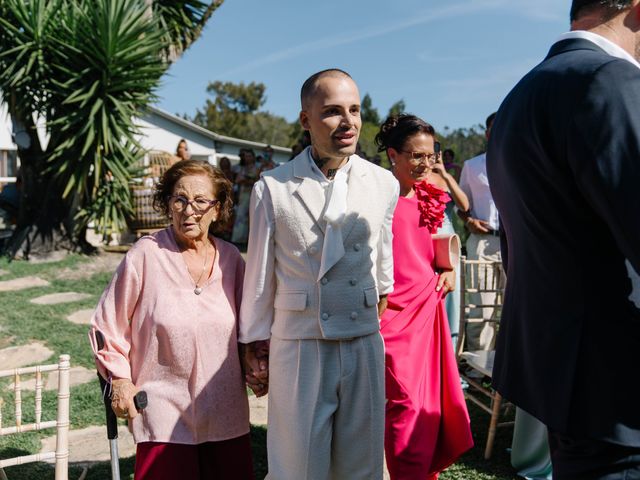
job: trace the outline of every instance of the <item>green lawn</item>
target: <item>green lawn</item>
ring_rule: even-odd
[[[36,275],[51,282],[51,286],[14,292],[0,292],[0,348],[38,341],[46,344],[55,354],[49,361],[53,363],[61,353],[71,354],[72,367],[77,365],[92,369],[94,365],[87,337],[87,326],[74,324],[65,320],[66,316],[81,308],[93,308],[111,276],[110,272],[96,274],[87,279],[73,280],[58,278],[63,270],[83,269],[86,264],[93,260],[89,257],[71,255],[61,262],[36,264],[20,261],[9,262],[0,259],[0,270],[8,271],[7,275],[0,276],[0,281],[28,275]],[[482,457],[489,417],[475,406],[469,405],[476,446],[439,477],[443,480],[461,479],[470,480],[509,480],[518,478],[510,465],[508,451],[512,428],[498,430],[492,459],[486,462]],[[104,412],[97,381],[94,383],[73,387],[71,393],[71,424],[73,429],[104,424]],[[43,432],[0,437],[0,459],[38,452],[41,438],[52,435],[53,429]],[[54,478],[52,468],[45,464],[30,464],[7,468],[6,472],[10,480],[45,480]],[[36,296],[65,291],[89,293],[91,297],[83,301],[51,306],[30,304],[28,300]],[[262,479],[266,473],[266,428],[252,427],[254,463],[258,479]],[[10,425],[13,410],[11,394],[3,383],[0,387],[0,395],[5,401],[3,412],[3,425]],[[108,462],[91,466],[86,480],[107,480],[111,478]],[[122,479],[132,478],[133,457],[121,460]],[[55,405],[55,392],[43,392],[43,411],[52,411]],[[25,421],[29,421],[31,399],[33,395],[23,394]],[[80,467],[70,467],[70,479],[77,479],[82,471]]]

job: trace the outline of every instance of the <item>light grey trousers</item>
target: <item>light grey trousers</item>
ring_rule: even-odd
[[[272,337],[270,345],[269,374],[268,423],[267,442],[269,471],[266,478],[270,480],[377,480],[383,479],[384,399],[384,348],[381,334],[376,334],[340,341],[318,340],[284,340]]]

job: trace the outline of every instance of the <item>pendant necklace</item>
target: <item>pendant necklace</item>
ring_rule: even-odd
[[[200,287],[200,282],[203,276],[207,266],[208,262],[207,263],[208,257],[208,245],[206,245],[205,250],[205,259],[204,261],[202,270],[198,279],[195,283],[195,287],[194,292],[196,295],[200,295],[203,291],[203,287],[201,285]],[[215,262],[215,257],[217,253],[217,251],[214,246],[214,264]]]

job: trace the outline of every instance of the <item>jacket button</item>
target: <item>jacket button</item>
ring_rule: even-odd
[[[323,313],[321,317],[323,321],[324,320],[328,320],[329,316],[329,314],[327,313]]]
[[[359,251],[361,249],[361,245],[359,243],[355,243],[353,247],[355,251]]]
[[[309,254],[313,255],[317,253],[318,250],[317,247],[313,246],[308,249]]]
[[[353,286],[355,286],[357,284],[357,280],[356,279],[352,279],[348,282]]]
[[[329,282],[327,278],[325,277],[324,276],[321,280],[321,282],[324,286],[325,285]]]
[[[358,313],[354,311],[354,312],[351,313],[350,318],[353,320],[357,319],[358,315]]]

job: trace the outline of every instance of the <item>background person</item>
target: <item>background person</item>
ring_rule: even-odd
[[[249,212],[251,193],[253,186],[259,177],[260,169],[256,162],[256,157],[253,149],[244,149],[241,151],[239,168],[235,178],[235,184],[237,187],[237,202],[235,210],[235,218],[231,240],[235,244],[244,249],[248,241],[249,229]]]
[[[99,372],[112,383],[112,407],[117,416],[129,419],[137,446],[135,469],[135,480],[185,479],[190,480],[216,478],[232,480],[253,478],[249,432],[248,402],[237,351],[237,316],[241,301],[244,263],[236,247],[208,234],[209,226],[223,226],[231,214],[231,185],[219,170],[203,162],[187,161],[178,162],[166,172],[156,188],[155,205],[172,219],[172,226],[137,241],[121,263],[101,298],[92,319],[90,338]],[[138,390],[146,390],[149,400],[147,408],[138,416],[132,398]],[[105,348],[98,350],[95,335],[99,330],[105,338]]]
[[[462,167],[455,162],[455,152],[451,149],[445,149],[442,153],[442,158],[445,169],[449,172],[453,170],[452,175],[457,182],[460,178]]]
[[[178,144],[176,150],[176,156],[178,159],[177,161],[189,160],[191,157],[190,151],[188,147],[188,145],[185,139],[181,139]]]
[[[501,255],[499,233],[499,215],[490,190],[486,167],[486,154],[484,153],[464,162],[460,179],[460,187],[467,196],[470,203],[470,210],[458,210],[458,214],[465,221],[465,225],[470,233],[466,243],[466,257],[470,260],[501,261]],[[467,324],[466,334],[467,350],[492,350],[495,345],[496,323],[490,321],[496,312],[493,308],[480,308],[470,312],[470,318],[484,319],[484,322],[471,322]],[[470,294],[470,301],[475,304],[493,304],[495,300],[495,293]],[[490,138],[492,126],[496,114],[492,113],[486,120],[486,139]],[[480,275],[480,288],[484,288],[484,276]]]
[[[546,58],[517,84],[500,107],[489,143],[487,166],[493,195],[500,212],[504,231],[503,250],[508,279],[493,373],[494,385],[502,395],[548,425],[554,479],[640,479],[640,418],[638,400],[637,363],[637,353],[640,349],[640,311],[629,299],[632,288],[625,264],[626,259],[637,273],[640,269],[640,160],[640,2],[636,0],[574,0],[571,9],[571,32],[562,35],[551,48]]]
[[[374,139],[380,150],[386,151],[400,185],[400,196],[393,216],[394,290],[388,297],[388,305],[381,318],[381,332],[385,341],[386,373],[386,400],[385,453],[391,480],[436,479],[437,475],[473,445],[469,421],[442,297],[455,289],[455,271],[436,272],[434,249],[431,234],[435,233],[443,222],[446,204],[450,199],[445,190],[428,181],[433,168],[437,169],[435,176],[442,185],[451,177],[437,160],[434,128],[414,115],[402,114],[387,118]],[[466,199],[452,177],[451,190],[462,199]]]

